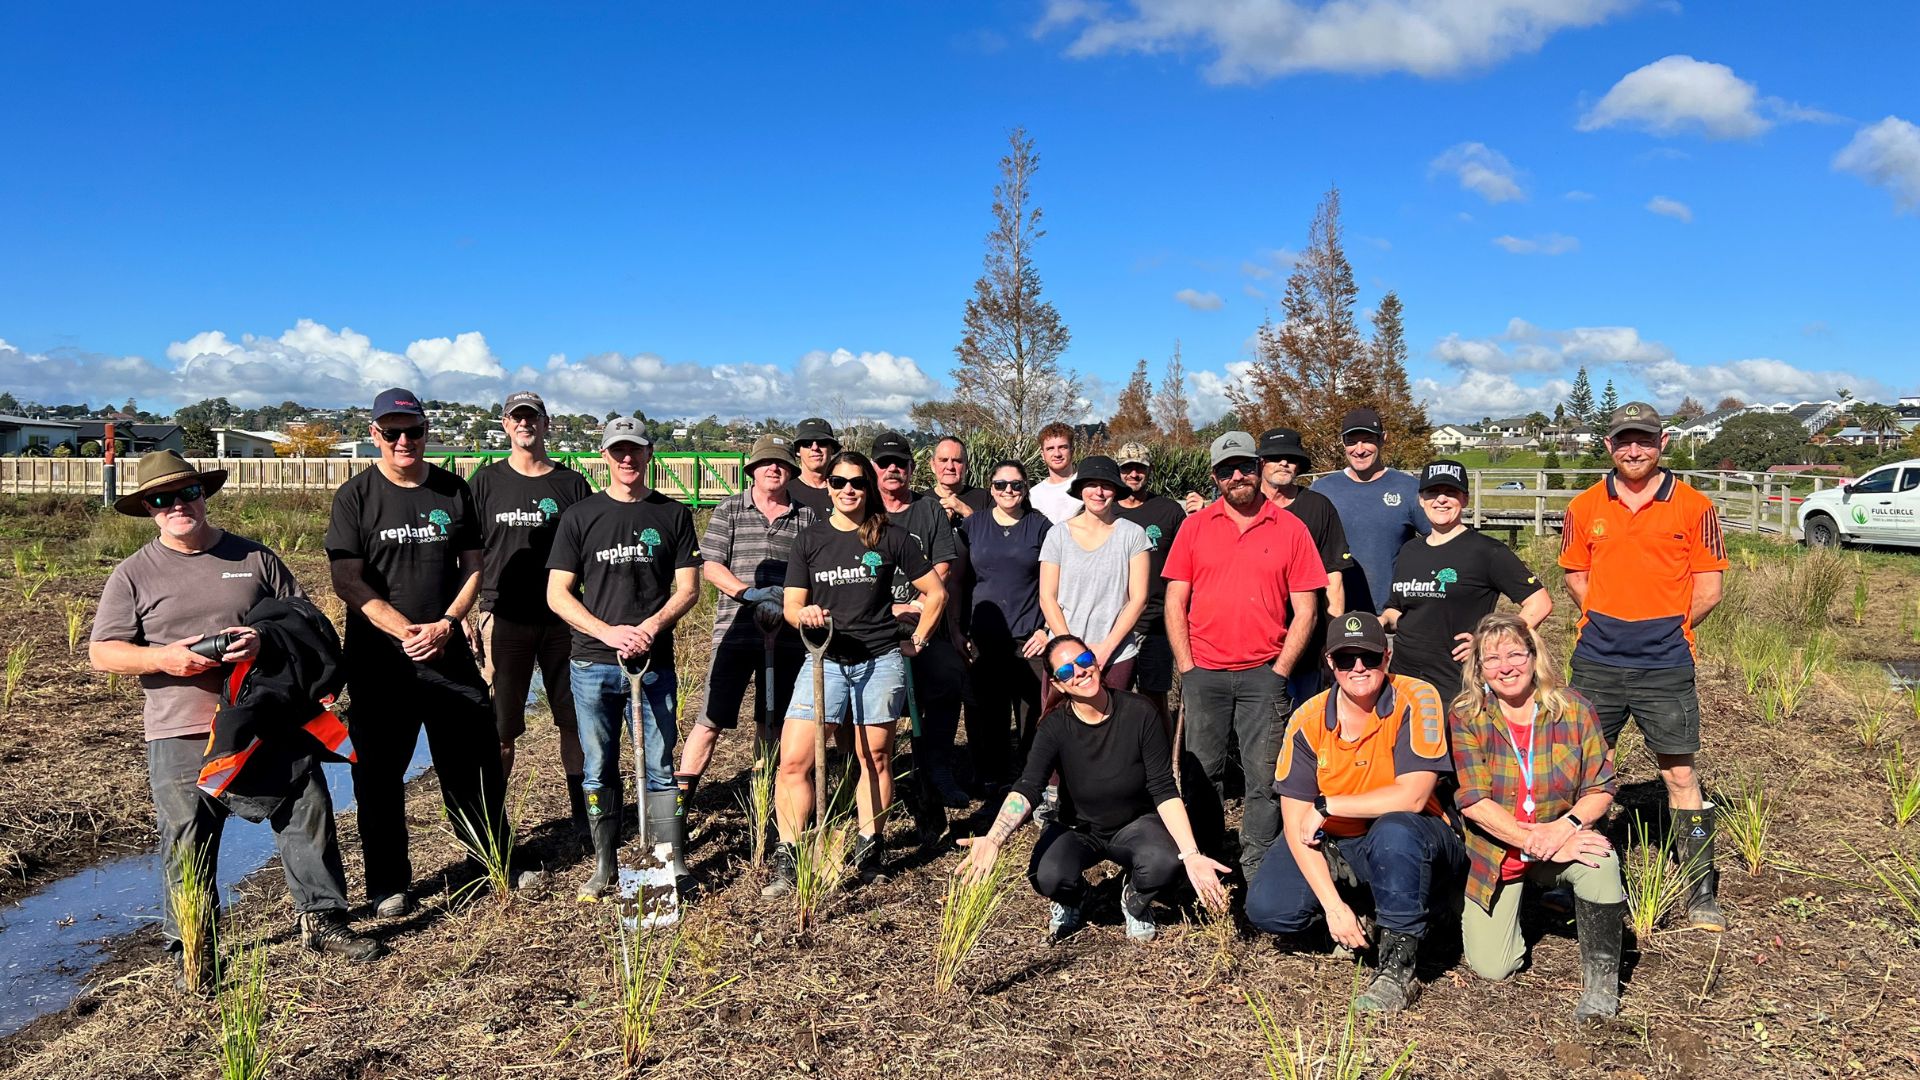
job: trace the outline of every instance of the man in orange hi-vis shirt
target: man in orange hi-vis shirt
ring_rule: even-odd
[[[1718,903],[1714,853],[1714,816],[1704,800],[1694,761],[1700,742],[1693,631],[1722,598],[1722,575],[1729,565],[1714,503],[1658,464],[1667,442],[1658,413],[1645,402],[1630,402],[1612,413],[1605,442],[1615,467],[1601,482],[1575,496],[1565,513],[1560,560],[1568,590],[1582,611],[1572,661],[1571,685],[1594,706],[1610,745],[1617,741],[1629,715],[1638,723],[1667,788],[1676,858],[1694,881],[1688,898],[1688,918],[1695,928],[1723,932],[1727,921]]]

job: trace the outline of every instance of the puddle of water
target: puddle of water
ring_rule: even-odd
[[[1890,661],[1885,664],[1891,680],[1896,689],[1920,689],[1920,659]]]
[[[160,855],[155,852],[101,863],[47,885],[0,912],[0,1039],[12,1034],[37,1017],[66,1007],[82,990],[86,977],[105,959],[110,941],[161,920]],[[275,852],[271,826],[231,816],[222,832],[218,882],[224,904],[232,900],[235,885],[265,865]],[[323,767],[337,816],[353,808],[350,766],[342,763]],[[409,782],[431,765],[427,739],[422,732],[405,775]],[[277,877],[268,887],[283,887]]]

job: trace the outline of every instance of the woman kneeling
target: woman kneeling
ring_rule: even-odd
[[[1127,873],[1120,901],[1129,938],[1143,943],[1157,934],[1150,903],[1177,880],[1181,867],[1200,900],[1215,911],[1225,910],[1227,898],[1219,879],[1229,869],[1200,853],[1173,778],[1170,741],[1152,704],[1139,695],[1104,687],[1094,653],[1082,639],[1070,634],[1054,637],[1045,651],[1052,681],[1063,702],[1040,721],[1025,766],[987,836],[961,842],[972,849],[956,871],[975,881],[988,874],[1006,838],[1030,816],[1032,807],[1053,774],[1058,772],[1062,801],[1061,819],[1047,828],[1035,845],[1028,876],[1036,891],[1053,901],[1048,936],[1058,942],[1083,925],[1082,904],[1088,888],[1084,871],[1105,860],[1116,861]]]
[[[1511,612],[1483,617],[1473,635],[1469,688],[1453,700],[1449,717],[1461,812],[1470,824],[1465,840],[1471,863],[1463,921],[1463,945],[1468,963],[1480,976],[1498,981],[1518,970],[1527,955],[1518,919],[1525,886],[1570,885],[1575,895],[1584,989],[1574,1014],[1579,1021],[1616,1015],[1625,903],[1620,866],[1610,842],[1593,828],[1613,804],[1616,785],[1600,723],[1586,700],[1562,686],[1538,634]]]

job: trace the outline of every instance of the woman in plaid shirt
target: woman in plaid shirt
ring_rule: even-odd
[[[1482,977],[1498,981],[1517,971],[1527,954],[1519,923],[1520,899],[1526,886],[1568,885],[1574,891],[1584,990],[1574,1013],[1578,1022],[1616,1015],[1625,899],[1619,862],[1609,841],[1593,828],[1612,805],[1617,786],[1598,720],[1587,701],[1563,686],[1541,638],[1513,612],[1497,612],[1482,619],[1473,634],[1470,667],[1480,684],[1456,697],[1448,710],[1460,810],[1469,823],[1465,839],[1471,865],[1463,921],[1464,952],[1471,968]]]

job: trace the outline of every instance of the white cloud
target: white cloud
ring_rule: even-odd
[[[510,372],[478,332],[414,341],[400,353],[375,347],[366,335],[305,320],[276,338],[205,331],[166,348],[167,366],[135,357],[108,357],[71,351],[36,356],[0,344],[0,382],[21,398],[46,402],[73,401],[108,386],[116,403],[131,395],[149,407],[168,407],[221,395],[244,407],[290,400],[316,406],[366,403],[385,386],[406,386],[426,398],[489,404],[522,387],[539,390],[554,410],[602,415],[611,409],[668,417],[798,415],[832,405],[851,417],[903,423],[911,403],[938,395],[942,388],[910,358],[887,353],[815,350],[800,355],[791,366],[750,362],[710,364],[668,361],[651,353],[599,353],[574,360],[560,354]]]
[[[1195,311],[1218,311],[1225,305],[1222,299],[1217,293],[1209,291],[1204,292],[1189,288],[1183,288],[1174,294],[1173,299]]]
[[[1343,0],[1327,3],[1281,0],[1221,3],[1216,0],[1129,0],[1123,8],[1081,0],[1051,0],[1036,33],[1065,29],[1076,32],[1067,54],[1082,58],[1115,53],[1209,52],[1214,56],[1204,75],[1215,83],[1247,83],[1308,71],[1368,74],[1400,71],[1432,78],[1491,66],[1515,54],[1535,52],[1555,32],[1594,25],[1633,5],[1634,0]]]
[[[1690,223],[1693,219],[1693,212],[1687,204],[1663,195],[1656,195],[1645,204],[1645,209],[1657,215],[1670,217],[1680,221]]]
[[[1851,387],[1862,399],[1890,398],[1891,391],[1883,382],[1851,372],[1832,370],[1808,370],[1780,359],[1756,358],[1692,366],[1671,358],[1638,367],[1638,373],[1655,404],[1674,404],[1687,394],[1709,404],[1729,395],[1751,402],[1785,400],[1824,400],[1833,398],[1839,386]]]
[[[1491,242],[1511,254],[1524,255],[1544,255],[1551,256],[1575,252],[1580,248],[1577,238],[1556,233],[1550,233],[1530,238],[1524,238],[1507,235],[1496,236]]]
[[[1562,197],[1568,201],[1591,201],[1596,197],[1591,193],[1577,189],[1566,192]]]
[[[1571,391],[1571,383],[1563,379],[1548,380],[1536,385],[1522,385],[1509,375],[1487,371],[1471,370],[1462,373],[1456,380],[1445,383],[1429,378],[1415,379],[1413,386],[1414,394],[1428,402],[1430,418],[1437,422],[1472,422],[1484,416],[1505,417],[1540,411],[1552,415],[1555,405],[1562,403]]]
[[[1265,280],[1274,276],[1275,271],[1268,267],[1262,266],[1249,260],[1241,262],[1241,270],[1243,274],[1256,280]]]
[[[1261,289],[1251,284],[1244,284],[1242,287],[1243,294],[1252,299],[1264,302],[1269,298],[1267,293]]]
[[[1238,361],[1225,364],[1223,371],[1188,369],[1189,419],[1198,426],[1209,423],[1219,418],[1233,407],[1228,393],[1230,386],[1246,390],[1250,388],[1249,374],[1253,365],[1251,361]]]
[[[1640,127],[1662,137],[1697,130],[1712,138],[1751,138],[1768,130],[1773,124],[1756,110],[1759,96],[1755,86],[1737,77],[1729,67],[1683,55],[1671,55],[1646,65],[1622,77],[1578,123],[1579,130],[1586,131],[1617,125]]]
[[[1430,163],[1429,175],[1445,173],[1456,177],[1461,188],[1474,192],[1490,203],[1523,200],[1525,195],[1518,181],[1518,171],[1504,155],[1480,142],[1463,142],[1450,147]]]
[[[1851,173],[1872,185],[1886,188],[1893,197],[1897,210],[1905,212],[1920,211],[1920,126],[1891,115],[1878,122],[1860,129],[1846,147],[1838,153],[1831,164],[1834,169]]]

